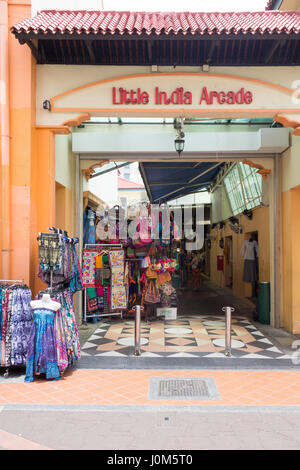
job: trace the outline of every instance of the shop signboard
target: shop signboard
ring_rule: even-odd
[[[274,116],[277,112],[294,114],[300,113],[299,104],[293,99],[294,89],[281,85],[257,79],[234,75],[211,73],[181,72],[162,72],[160,73],[147,73],[113,77],[90,83],[86,83],[58,94],[52,98],[44,96],[49,100],[51,113],[81,113],[86,112],[96,116],[162,116],[207,116],[213,112],[214,118],[223,116],[242,117],[259,116],[263,117]]]
[[[253,97],[253,92],[245,90],[242,86],[238,91],[228,90],[210,90],[205,86],[198,90],[197,97],[193,96],[193,92],[185,89],[182,87],[178,87],[174,90],[170,92],[162,90],[157,86],[152,91],[153,95],[152,100],[154,105],[185,105],[189,106],[193,104],[193,100],[198,101],[199,106],[204,104],[211,105],[215,104],[226,105],[243,104],[247,105],[252,103]],[[148,105],[151,99],[151,92],[149,92],[140,88],[134,89],[128,89],[121,87],[112,87],[112,105]]]

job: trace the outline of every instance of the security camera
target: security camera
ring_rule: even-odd
[[[43,109],[50,111],[51,111],[51,104],[49,100],[45,100],[43,103]]]

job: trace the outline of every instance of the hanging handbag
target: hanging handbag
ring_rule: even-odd
[[[150,279],[146,287],[145,296],[144,295],[144,300],[146,303],[155,304],[160,302],[160,294],[158,289],[156,286],[155,280],[152,280]]]
[[[140,216],[136,221],[136,230],[137,230],[134,237],[133,236],[132,242],[135,247],[143,247],[152,243],[151,230],[150,226],[149,225],[149,218],[147,217],[142,217]]]
[[[157,285],[160,286],[161,286],[171,281],[171,276],[169,272],[165,272],[163,273],[158,273],[157,276]]]
[[[135,255],[135,251],[134,248],[128,247],[127,250],[127,257],[129,258],[133,258],[137,255]]]
[[[175,291],[175,290],[171,284],[170,283],[166,283],[161,286],[160,285],[160,290],[163,294],[167,296],[171,296]]]
[[[158,277],[158,273],[154,270],[153,270],[152,266],[151,266],[147,268],[146,273],[147,278],[156,279]]]
[[[141,268],[145,269],[146,268],[151,267],[151,262],[150,257],[148,254],[147,257],[143,258],[141,264]]]

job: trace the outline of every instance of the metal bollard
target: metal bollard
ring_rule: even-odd
[[[222,310],[225,314],[225,354],[227,357],[231,357],[231,314],[235,309],[232,307],[223,307]]]
[[[141,312],[143,309],[143,307],[139,305],[137,305],[134,307],[135,311],[135,353],[133,353],[137,356],[139,356],[141,355],[140,346],[140,340],[141,320]]]

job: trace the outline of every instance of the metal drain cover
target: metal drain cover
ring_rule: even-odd
[[[149,396],[149,400],[219,400],[220,398],[215,382],[213,378],[188,378],[182,377],[178,378],[170,377],[151,377],[150,381]]]

